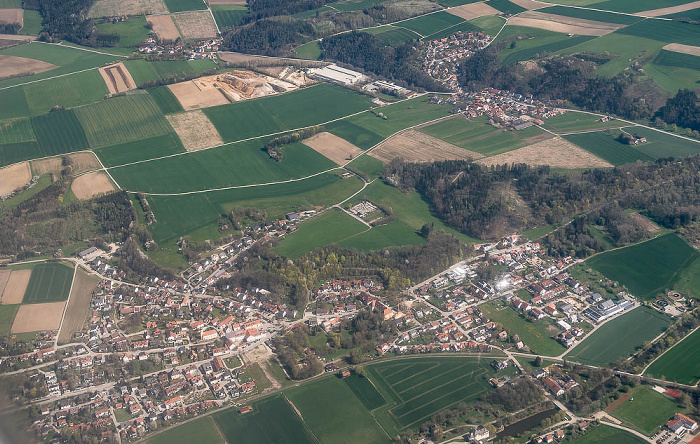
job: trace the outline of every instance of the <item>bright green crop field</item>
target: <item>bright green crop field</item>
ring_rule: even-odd
[[[303,59],[314,60],[318,60],[320,57],[322,52],[320,47],[319,42],[314,40],[306,43],[295,48],[296,56]]]
[[[200,418],[182,425],[174,429],[169,430],[154,436],[146,441],[149,444],[189,444],[193,442],[197,442],[217,444],[224,444],[224,440],[211,416]],[[228,441],[234,443],[238,441]]]
[[[109,92],[103,79],[97,70],[92,70],[30,84],[23,87],[31,114],[40,114],[49,112],[53,107],[58,106],[69,108],[101,101]]]
[[[165,0],[165,4],[170,12],[173,13],[185,11],[202,10],[207,9],[206,4],[201,0]]]
[[[685,410],[675,402],[650,388],[645,386],[638,386],[631,390],[627,399],[610,411],[611,415],[647,435],[651,435],[678,412],[682,412]]]
[[[439,11],[435,13],[426,15],[413,19],[401,22],[400,26],[415,32],[423,36],[427,36],[431,35],[465,21],[465,20],[461,18],[443,11]]]
[[[0,145],[5,144],[27,142],[36,140],[36,137],[32,128],[29,118],[20,118],[18,119],[13,119],[2,121],[0,121]]]
[[[666,380],[691,385],[695,385],[700,379],[700,369],[697,364],[700,359],[700,330],[696,330],[670,349],[650,365],[644,374],[659,378],[665,378]]]
[[[604,425],[600,425],[589,428],[585,434],[566,442],[572,444],[643,444],[648,442],[630,433],[619,429]]]
[[[623,34],[652,39],[668,43],[678,43],[696,46],[700,45],[700,30],[697,26],[683,22],[663,20],[647,19],[627,27],[622,28],[615,32],[617,34]]]
[[[375,227],[368,231],[359,233],[340,242],[339,245],[343,247],[369,251],[395,246],[416,245],[424,243],[428,240],[419,236],[415,230],[403,221],[395,221],[389,224]]]
[[[137,87],[147,82],[153,82],[164,79],[177,79],[184,80],[185,76],[191,76],[196,75],[208,70],[214,69],[216,65],[212,60],[206,59],[201,60],[181,61],[159,61],[151,62],[144,60],[128,60],[123,63],[127,68],[132,76]]]
[[[148,89],[148,92],[164,114],[174,113],[184,111],[180,103],[170,89],[166,86],[160,86],[158,87]]]
[[[642,18],[623,14],[618,14],[609,12],[577,8],[573,8],[564,6],[552,6],[536,10],[539,12],[589,20],[594,21],[627,25],[633,24],[642,20]]]
[[[109,34],[118,34],[120,37],[119,48],[134,48],[145,41],[148,37],[150,32],[146,19],[143,15],[142,17],[132,17],[125,21],[120,21],[113,24],[109,22],[98,24],[97,27],[101,32]]]
[[[490,0],[486,3],[490,6],[504,13],[517,14],[525,11],[526,9],[508,0]]]
[[[579,36],[569,37],[565,34],[551,31],[528,27],[507,25],[496,39],[497,42],[506,41],[510,41],[517,36],[526,36],[526,38],[521,40],[517,40],[515,48],[511,48],[508,44],[504,49],[499,52],[502,64],[513,64],[519,61],[531,59],[537,54],[541,54],[547,52],[556,52],[585,42],[594,38],[589,36]]]
[[[563,137],[569,141],[616,166],[635,162],[639,160],[644,161],[649,161],[655,158],[650,156],[637,147],[622,143],[612,136],[602,132],[591,132],[589,133],[572,134]]]
[[[94,150],[104,165],[108,167],[170,155],[186,152],[175,132],[171,132],[161,136],[133,141],[96,149]]]
[[[34,266],[32,270],[31,275],[23,300],[25,304],[63,301],[68,298],[73,276],[73,268],[60,263],[47,263]]]
[[[27,158],[40,157],[49,155],[60,154],[84,149],[88,147],[86,136],[74,110],[69,110],[65,111],[58,111],[34,117],[31,120],[32,126],[36,135],[39,147],[41,151],[41,155],[28,156]]]
[[[0,305],[0,335],[5,336],[10,334],[12,325],[15,317],[20,306],[18,303],[13,305]]]
[[[235,5],[216,5],[211,5],[211,9],[215,20],[221,30],[234,27],[240,23],[240,22],[247,13],[247,9],[245,6]]]

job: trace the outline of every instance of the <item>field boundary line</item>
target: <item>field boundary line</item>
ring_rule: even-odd
[[[418,387],[422,385],[430,382],[445,375],[464,368],[468,364],[464,364],[448,369],[436,375],[435,375],[424,381],[413,384],[404,390],[398,392],[402,395],[412,389]],[[417,376],[425,373],[431,370],[436,367],[431,367],[420,372],[412,375],[408,377],[396,382],[395,385],[401,384]],[[437,362],[435,366],[440,366]]]
[[[400,384],[414,377],[422,374],[436,368],[437,367],[441,365],[437,362],[431,362],[432,366],[429,366],[429,367],[417,372],[418,373],[413,373],[408,376],[407,377],[395,382],[390,385],[394,386]],[[391,375],[393,375],[401,372],[396,372]],[[446,371],[448,372],[452,370],[452,369],[448,370]],[[404,392],[396,392],[399,393],[399,394]],[[401,371],[405,370],[407,369],[401,369],[403,370]],[[413,367],[408,367],[411,368]]]
[[[700,328],[700,324],[687,334],[679,341],[678,341],[658,356],[645,366],[639,374],[640,376],[644,374],[653,363],[662,357],[679,344],[686,340],[690,336],[694,333]],[[659,335],[652,344],[661,337]],[[662,334],[666,332],[662,332]]]
[[[313,437],[317,444],[321,444],[320,439],[316,435],[311,428],[306,422],[303,417],[301,413],[295,405],[286,395],[284,392],[282,395],[285,400],[286,400],[301,422],[303,426],[309,433]]]
[[[89,68],[58,75],[46,78],[34,80],[26,82],[8,86],[0,87],[0,91],[8,89],[40,82],[54,79],[69,76],[71,75],[89,71],[98,69],[101,67],[92,67],[94,68]],[[36,158],[32,160],[37,160]],[[28,116],[31,117],[33,116]]]
[[[478,385],[477,381],[470,384],[461,386],[457,389],[437,398],[430,400],[430,402],[421,405],[397,417],[397,419],[403,417],[419,410],[427,405],[429,405],[441,400],[446,397],[450,396],[459,391],[470,388],[475,385]],[[442,407],[426,416],[422,417],[417,420],[410,423],[404,426],[403,429],[405,429],[433,415],[439,411],[447,409],[451,406],[463,401],[463,399],[459,400]],[[442,387],[453,382],[458,381],[467,376],[466,374],[462,377],[444,384],[439,387]],[[468,398],[470,396],[464,396]]]
[[[54,340],[54,347],[58,347],[58,341],[65,317],[70,300],[73,286],[74,286],[76,276],[79,265],[76,263],[73,268],[74,273],[72,278],[71,285],[69,289],[68,297],[65,303],[58,330],[56,336]]]

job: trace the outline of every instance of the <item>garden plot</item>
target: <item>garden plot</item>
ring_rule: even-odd
[[[163,0],[97,0],[87,15],[91,18],[121,16],[123,15],[132,16],[152,14],[166,14],[169,12]]]
[[[222,145],[223,141],[220,135],[214,126],[205,114],[201,111],[192,111],[183,113],[166,115],[166,117],[178,135],[183,145],[187,151],[196,151]]]
[[[7,195],[20,188],[29,182],[32,177],[31,171],[28,162],[22,162],[0,169],[0,196]]]
[[[147,22],[151,25],[153,30],[160,39],[170,41],[175,40],[181,37],[179,32],[172,19],[171,16],[166,14],[167,15],[156,15],[147,17]]]
[[[99,171],[84,174],[74,179],[71,185],[71,189],[78,199],[89,199],[98,195],[107,193],[113,191],[115,188],[112,182],[104,172]]]
[[[519,149],[483,159],[478,160],[477,162],[485,165],[497,165],[519,163],[524,163],[530,165],[548,165],[553,167],[570,168],[583,168],[612,167],[613,165],[606,161],[562,138],[553,138],[548,140],[542,141]]]
[[[57,65],[34,59],[7,55],[0,55],[0,79],[11,77],[15,77],[35,74],[44,72],[56,68]]]
[[[116,94],[137,88],[131,75],[122,62],[115,64],[100,68],[99,71],[106,84],[110,94]]]
[[[207,9],[203,11],[190,11],[178,13],[172,15],[173,20],[184,40],[185,39],[204,39],[217,37],[218,31],[217,27],[211,14]]]
[[[664,50],[696,56],[700,56],[700,47],[696,46],[687,45],[676,43],[672,43],[663,47]]]
[[[361,149],[339,137],[327,132],[322,132],[304,141],[303,143],[323,155],[337,164],[341,165],[363,153]]]
[[[59,328],[66,302],[58,302],[34,304],[22,304],[19,309],[12,325],[11,333],[22,333],[49,330],[55,330]]]
[[[441,160],[472,159],[480,159],[483,155],[457,146],[441,140],[424,133],[412,130],[410,130],[394,136],[383,142],[370,152],[370,155],[384,162],[388,162],[398,157],[402,157],[409,162],[432,162]]]
[[[501,12],[484,2],[478,2],[476,3],[466,4],[450,9],[449,13],[467,20],[471,20],[483,16],[500,14]]]
[[[508,25],[523,26],[569,34],[595,36],[603,36],[623,27],[624,25],[589,20],[531,11],[527,11],[517,16],[510,18]]]

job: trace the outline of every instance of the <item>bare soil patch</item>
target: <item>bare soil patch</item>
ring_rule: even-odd
[[[485,165],[499,165],[517,163],[524,163],[530,165],[548,165],[553,167],[570,168],[610,167],[614,166],[607,162],[564,139],[560,138],[554,138],[505,153],[490,157],[478,160],[477,162]]]
[[[539,9],[550,6],[549,4],[533,0],[511,0],[512,2],[513,3],[529,10],[534,10]]]
[[[482,16],[493,15],[497,15],[501,12],[494,8],[483,2],[478,2],[476,3],[466,4],[453,8],[449,9],[449,13],[455,15],[464,19],[469,20],[477,18]]]
[[[72,167],[72,172],[74,175],[102,168],[94,153],[90,152],[81,152],[63,156],[31,161],[31,167],[33,174],[38,176],[49,173],[57,174],[61,172],[63,168],[63,157],[67,157]]]
[[[163,0],[98,0],[90,10],[88,15],[90,18],[105,17],[111,17],[123,15],[131,16],[136,15],[165,14],[169,12]]]
[[[156,15],[147,17],[147,22],[151,24],[153,30],[161,40],[169,40],[167,41],[175,40],[181,36],[175,25],[170,15]]]
[[[173,21],[179,30],[183,39],[203,39],[216,37],[218,32],[216,25],[211,14],[207,9],[202,11],[191,11],[174,14],[172,14]]]
[[[49,330],[55,330],[59,328],[66,302],[54,302],[52,303],[30,304],[21,305],[14,320],[11,330],[12,333],[20,333]]]
[[[4,303],[3,302],[2,296],[4,292],[4,290],[9,280],[11,272],[12,271],[7,269],[5,270],[0,270],[0,304]]]
[[[70,342],[74,333],[81,331],[89,312],[91,296],[94,289],[100,281],[99,277],[89,274],[78,268],[71,290],[65,316],[61,325],[58,340],[59,344]]]
[[[698,8],[700,8],[700,1],[696,1],[676,6],[662,8],[651,10],[643,11],[633,14],[638,16],[653,17],[657,17],[686,11]]]
[[[71,189],[78,199],[88,199],[101,194],[107,193],[114,190],[115,188],[108,176],[103,171],[97,171],[84,174],[74,179],[71,185]]]
[[[384,162],[388,162],[397,157],[401,157],[410,162],[431,162],[443,160],[476,159],[483,157],[482,154],[470,151],[451,144],[423,133],[413,130],[409,130],[394,136],[384,141],[368,154]]]
[[[638,226],[647,231],[651,233],[658,232],[661,228],[653,222],[639,213],[634,212],[629,214],[629,215]]]
[[[211,88],[198,86],[203,82],[197,82],[193,80],[169,85],[168,88],[173,92],[185,111],[210,107],[230,103],[230,102],[217,86]]]
[[[109,90],[110,94],[115,94],[127,91],[136,88],[135,82],[125,65],[121,62],[116,64],[100,68],[99,71]]]
[[[23,10],[15,8],[13,9],[0,9],[0,22],[11,23],[17,23],[23,26]]]
[[[31,169],[28,162],[23,162],[15,164],[0,169],[0,196],[8,195],[9,194],[28,183],[32,177]]]
[[[11,274],[2,294],[1,303],[6,305],[13,304],[18,304],[22,302],[31,274],[31,270],[13,270]]]
[[[676,43],[672,43],[663,47],[664,50],[692,55],[696,56],[700,56],[700,47],[681,44]]]
[[[195,151],[213,147],[223,144],[223,140],[214,126],[205,114],[201,111],[193,111],[184,113],[165,115],[180,138],[187,151]]]
[[[524,26],[547,30],[555,32],[579,35],[600,36],[608,34],[624,26],[624,25],[594,21],[532,11],[526,11],[519,15],[511,18],[508,23],[512,25]]]
[[[56,65],[38,60],[28,58],[5,55],[0,55],[0,79],[10,77],[15,77],[40,73],[56,68]]]
[[[306,140],[303,143],[334,162],[340,165],[344,164],[363,153],[361,149],[341,138],[327,132],[321,132]]]

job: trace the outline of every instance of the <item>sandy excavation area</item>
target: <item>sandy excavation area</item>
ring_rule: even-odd
[[[500,14],[500,11],[490,6],[484,2],[477,2],[475,3],[467,4],[449,9],[449,13],[464,19],[469,20],[483,16]]]
[[[14,9],[0,9],[0,22],[11,23],[17,23],[23,26],[23,9],[12,8]]]
[[[100,68],[99,71],[109,90],[110,94],[115,94],[127,91],[136,88],[135,82],[125,65],[121,62],[116,64]]]
[[[413,130],[409,130],[394,136],[384,141],[368,154],[384,162],[388,162],[398,157],[402,157],[409,162],[431,162],[443,160],[476,159],[483,157],[482,154],[470,151],[443,141],[421,132]]]
[[[185,111],[193,110],[231,103],[218,87],[213,86],[213,83],[204,82],[198,79],[169,85],[168,86],[180,103]]]
[[[174,23],[170,15],[156,15],[147,17],[147,22],[152,25],[152,29],[161,40],[173,41],[181,37],[179,32]]]
[[[56,65],[38,60],[21,57],[5,55],[0,55],[0,79],[8,77],[27,75],[35,74],[47,71],[56,68]]]
[[[15,164],[0,169],[0,196],[8,195],[28,183],[32,177],[31,169],[28,162],[23,162]]]
[[[106,17],[111,17],[123,15],[140,15],[163,14],[168,14],[169,12],[163,0],[97,0],[87,15],[91,18]]]
[[[652,10],[642,11],[634,14],[634,15],[648,17],[656,17],[683,12],[694,9],[700,8],[700,0],[676,6],[661,8]]]
[[[172,14],[173,21],[179,30],[183,39],[204,39],[216,37],[218,32],[216,24],[211,14],[207,9],[203,11],[191,11]]]
[[[55,330],[59,328],[66,302],[54,302],[52,303],[30,304],[24,304],[20,306],[11,328],[11,333],[20,333],[49,330]]]
[[[68,156],[59,156],[31,161],[31,167],[33,174],[38,176],[49,173],[59,174],[63,168],[63,157],[67,157],[72,167],[72,171],[74,175],[93,170],[100,169],[101,165],[93,152],[81,152],[67,155]]]
[[[78,199],[89,199],[98,195],[106,193],[115,190],[113,183],[105,173],[101,171],[97,171],[84,174],[74,179],[71,185],[71,189]]]
[[[676,43],[666,44],[662,49],[669,51],[687,54],[696,56],[700,56],[700,47],[681,44]]]
[[[355,158],[363,152],[361,149],[341,138],[327,132],[322,132],[303,141],[303,143],[316,151],[337,164],[342,165]]]
[[[4,305],[15,304],[19,304],[22,302],[31,274],[31,270],[14,270],[9,274],[7,282],[3,290],[0,302]]]
[[[524,163],[530,165],[548,165],[554,167],[569,168],[612,167],[613,165],[566,140],[558,137],[536,143],[532,145],[494,156],[478,160],[477,162],[486,165],[498,165],[518,163]]]
[[[187,151],[196,151],[222,145],[223,141],[220,135],[214,126],[205,114],[201,111],[193,111],[183,113],[166,115],[166,117],[178,135]]]
[[[523,26],[547,30],[566,34],[571,33],[577,35],[600,36],[608,34],[624,26],[618,24],[599,22],[588,20],[568,17],[532,11],[527,11],[517,16],[510,18],[508,23],[511,25]]]

